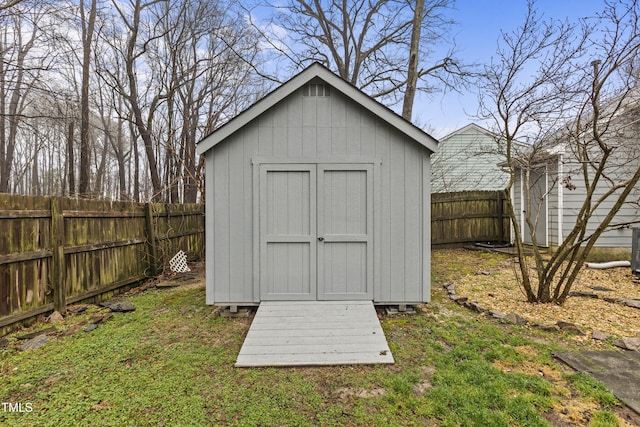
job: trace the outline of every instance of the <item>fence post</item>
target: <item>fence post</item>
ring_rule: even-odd
[[[151,203],[145,203],[144,210],[145,208],[145,220],[146,228],[147,246],[147,250],[149,262],[149,268],[151,276],[157,276],[158,272],[158,257],[156,233],[153,221],[153,216],[152,207]]]
[[[62,314],[66,314],[66,267],[64,253],[65,232],[64,225],[64,219],[60,197],[51,197],[51,232],[52,252],[51,279],[54,296],[54,309]]]

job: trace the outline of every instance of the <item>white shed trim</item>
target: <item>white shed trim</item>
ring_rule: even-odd
[[[556,241],[557,247],[561,245],[563,241],[563,215],[564,201],[563,188],[562,181],[564,172],[563,167],[563,155],[559,153],[558,158],[558,167],[557,165],[558,172],[557,177],[558,199],[558,203],[556,215],[557,215],[557,225],[558,229],[557,242]]]
[[[520,194],[520,220],[519,222],[521,239],[524,239],[525,228],[524,213],[525,205],[524,188],[523,184],[524,180],[523,170],[524,169],[520,168],[520,190],[519,188]]]
[[[346,96],[390,125],[432,152],[437,150],[438,141],[434,138],[396,113],[365,94],[357,88],[336,75],[318,62],[313,64],[270,93],[234,118],[214,131],[199,142],[196,148],[197,155],[201,155],[237,131],[303,86],[315,77],[318,77]]]

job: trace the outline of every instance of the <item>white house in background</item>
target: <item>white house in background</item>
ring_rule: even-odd
[[[565,147],[560,147],[541,156],[536,168],[529,172],[529,184],[532,203],[531,208],[536,210],[540,202],[542,203],[535,233],[538,245],[544,247],[558,247],[576,224],[576,217],[586,197],[586,192],[582,178],[581,166],[571,151]],[[608,248],[632,248],[632,227],[640,227],[640,188],[636,188],[629,196],[609,227],[595,243],[595,247]],[[512,194],[512,201],[519,223],[525,244],[531,244],[531,239],[525,219],[526,205],[525,187],[526,179],[526,170],[517,167]],[[587,227],[587,236],[592,233],[608,213],[613,203],[613,197],[596,210]],[[603,180],[596,190],[594,199],[599,197],[611,188],[610,184]],[[562,181],[571,176],[569,186]],[[636,159],[635,168],[639,167],[640,159]],[[637,144],[639,142],[629,140],[628,143]]]
[[[426,133],[316,62],[301,72],[198,143],[196,151],[206,157],[206,300],[208,304],[245,305],[271,300],[366,300],[381,304],[409,304],[430,301],[430,156],[437,150],[438,142]]]
[[[498,164],[505,161],[505,157],[502,153],[503,148],[498,144],[499,136],[473,123],[461,128],[441,138],[438,150],[431,158],[432,173],[431,184],[433,193],[483,190],[488,191],[505,190],[509,179],[509,174],[501,169]],[[518,143],[519,146],[525,147],[527,145]]]
[[[577,216],[586,197],[586,192],[581,163],[578,159],[568,138],[561,135],[555,137],[557,141],[553,147],[537,154],[533,169],[529,171],[528,187],[530,190],[532,203],[529,208],[536,211],[540,205],[540,212],[535,234],[537,243],[541,246],[556,247],[560,245],[575,225]],[[640,166],[640,124],[637,119],[640,112],[640,101],[637,97],[629,96],[622,108],[610,112],[605,108],[601,117],[611,115],[606,137],[607,143],[617,147],[608,161],[606,171],[607,177],[600,180],[592,199],[596,200],[610,190],[617,184],[629,179]],[[608,228],[595,243],[595,247],[606,248],[632,248],[632,227],[640,227],[640,187],[636,187],[630,194]],[[523,237],[524,243],[532,243],[525,219],[526,205],[526,169],[517,167],[512,194],[512,201]],[[592,234],[609,212],[618,196],[614,195],[597,208],[587,226],[587,236]],[[591,159],[596,163],[599,155],[596,149]],[[617,100],[610,105],[616,105]],[[615,195],[621,192],[617,189]]]

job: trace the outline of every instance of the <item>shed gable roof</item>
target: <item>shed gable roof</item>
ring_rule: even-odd
[[[337,90],[350,99],[408,137],[412,139],[432,152],[437,150],[438,141],[427,133],[366,94],[341,78],[319,63],[313,64],[289,80],[204,138],[197,144],[196,151],[199,155],[204,153],[242,128],[256,118],[309,82],[316,77],[321,79],[331,86],[333,90]]]

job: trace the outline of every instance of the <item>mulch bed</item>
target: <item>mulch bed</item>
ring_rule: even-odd
[[[640,283],[637,277],[632,274],[629,268],[615,268],[604,270],[583,268],[571,291],[577,296],[570,296],[562,306],[554,304],[532,304],[527,302],[523,291],[515,278],[515,273],[519,266],[512,261],[506,261],[496,268],[479,272],[475,275],[468,275],[455,280],[455,291],[457,295],[468,297],[468,301],[478,303],[484,308],[505,313],[515,312],[531,323],[551,326],[560,321],[574,323],[587,334],[574,337],[578,341],[591,339],[591,331],[596,330],[618,337],[629,337],[640,333],[640,309],[627,306],[612,301],[624,298],[640,300]]]

